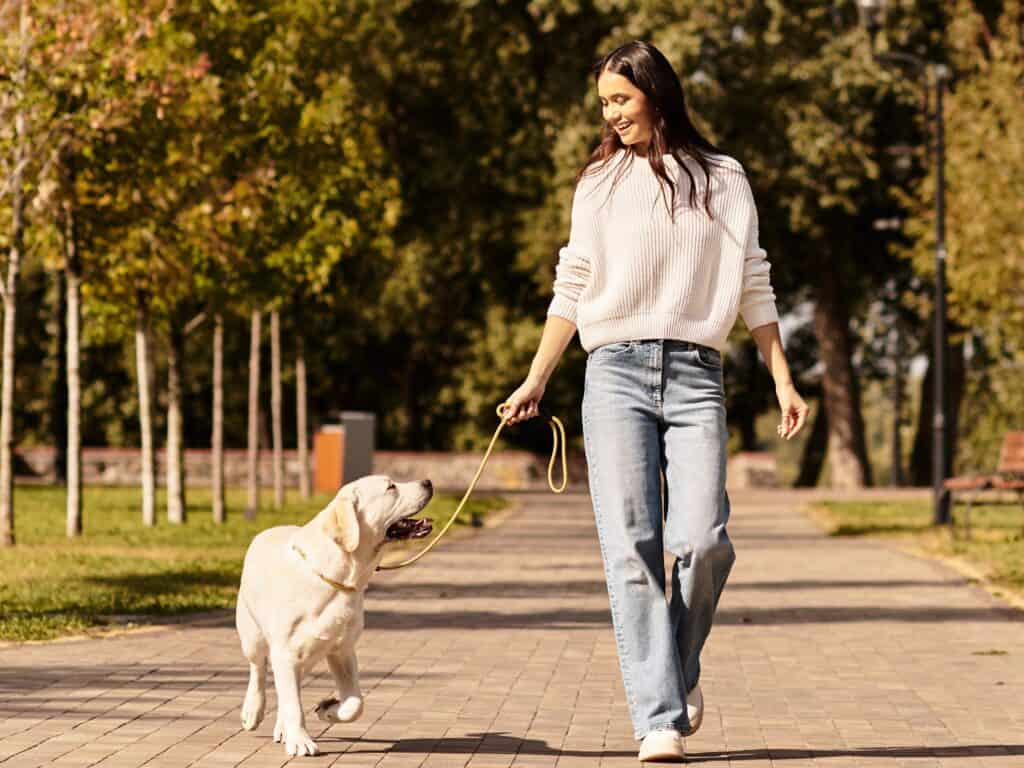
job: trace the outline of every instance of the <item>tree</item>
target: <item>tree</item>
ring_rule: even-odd
[[[272,403],[275,458],[275,500],[280,502],[283,481],[280,375],[280,345],[287,345],[275,330],[285,314],[317,301],[332,307],[334,281],[346,282],[345,295],[371,294],[373,280],[386,273],[398,191],[377,133],[385,107],[377,95],[390,46],[392,8],[340,0],[328,3],[286,0],[268,5],[242,1],[209,8],[197,2],[182,9],[179,22],[193,31],[197,48],[208,53],[211,75],[217,78],[222,110],[215,130],[221,141],[220,151],[207,173],[216,193],[210,200],[216,243],[223,248],[221,267],[222,282],[242,286],[234,295],[218,299],[218,306],[233,307],[250,315],[250,515],[258,504],[259,324],[263,310],[271,311]]]
[[[113,47],[105,72],[119,85],[114,98],[104,101],[105,117],[92,123],[93,132],[81,148],[82,160],[76,164],[79,193],[78,219],[89,256],[84,266],[86,298],[91,311],[104,320],[99,332],[113,336],[134,334],[142,452],[143,520],[146,525],[155,522],[154,495],[155,477],[151,409],[151,338],[164,338],[168,352],[168,519],[175,523],[184,519],[183,432],[180,392],[185,338],[202,316],[203,262],[196,259],[193,243],[208,234],[209,228],[202,213],[209,190],[208,156],[211,152],[208,130],[218,114],[217,82],[208,75],[208,61],[194,49],[192,33],[176,24],[170,8],[158,3],[151,8],[143,6],[121,20],[126,38]]]
[[[12,135],[0,129],[3,161],[2,197],[11,196],[11,232],[4,287],[5,331],[3,401],[0,416],[0,539],[11,539],[11,467],[14,360],[15,304],[18,274],[23,258],[29,207],[51,214],[61,229],[67,297],[68,435],[68,464],[67,531],[70,537],[81,532],[78,344],[80,267],[81,263],[76,187],[78,155],[85,135],[94,133],[117,113],[122,104],[114,77],[115,60],[130,61],[135,52],[132,44],[146,34],[135,31],[125,33],[120,25],[128,15],[119,9],[77,1],[59,4],[17,2],[0,5],[0,21],[6,26],[17,20],[18,34],[7,38],[0,52],[0,81],[8,83],[0,99],[0,124],[15,126]],[[147,4],[142,2],[134,9],[136,20],[145,18]],[[61,198],[55,206],[50,198]]]
[[[398,167],[404,206],[394,234],[398,264],[381,295],[383,310],[376,322],[381,353],[394,363],[386,374],[382,429],[396,445],[418,449],[447,447],[453,434],[464,439],[468,417],[479,434],[491,434],[495,425],[494,409],[462,404],[452,393],[477,382],[479,391],[498,392],[497,380],[515,378],[516,372],[474,368],[473,361],[488,358],[490,333],[519,347],[520,318],[537,316],[538,304],[529,272],[516,263],[524,229],[537,230],[531,218],[544,200],[552,170],[551,145],[579,91],[596,40],[607,31],[607,20],[587,3],[525,2],[463,4],[442,15],[431,2],[409,2],[397,17],[401,36],[388,89],[387,146]],[[436,46],[438,39],[459,39],[460,46]],[[513,363],[522,372],[529,360]],[[508,313],[489,311],[500,304]]]
[[[26,172],[30,157],[27,115],[29,108],[27,89],[28,59],[31,43],[27,0],[17,3],[19,25],[17,62],[10,79],[14,90],[4,96],[5,113],[14,115],[13,159],[10,164],[5,163],[5,181],[9,181],[11,200],[11,226],[5,276],[0,284],[4,311],[2,359],[3,370],[0,382],[0,546],[14,545],[13,475],[12,461],[14,380],[14,339],[16,324],[16,300],[18,277],[23,254],[26,198]]]
[[[994,466],[1004,430],[1021,426],[1020,369],[1024,362],[1024,301],[1019,290],[1008,289],[1024,283],[1024,227],[1020,202],[1024,197],[1024,118],[1020,106],[1024,92],[1024,14],[1020,0],[992,4],[973,0],[957,0],[947,34],[950,60],[954,74],[953,89],[946,99],[947,204],[946,208],[948,301],[950,332],[951,403],[947,413],[947,428],[952,433],[946,461],[954,459],[957,424],[967,432],[966,464],[973,470]],[[935,170],[930,171],[905,199],[911,215],[906,228],[912,239],[903,250],[926,281],[934,280]],[[915,447],[918,482],[930,480],[931,426],[925,415],[930,415],[932,371],[930,367],[922,391],[922,418]],[[973,378],[969,381],[964,359],[965,344],[972,349]],[[931,311],[930,302],[918,302],[924,315]],[[971,394],[959,408],[964,391]]]
[[[255,308],[251,313],[250,331],[249,388],[248,429],[247,461],[248,465],[247,479],[248,499],[245,514],[246,519],[254,519],[259,509],[259,492],[260,486],[259,463],[259,435],[258,431],[259,413],[260,346],[261,338],[261,312]]]
[[[225,523],[224,445],[223,366],[223,351],[224,320],[222,312],[216,312],[214,319],[213,362],[213,402],[211,448],[211,481],[212,513],[213,523]]]
[[[280,312],[275,308],[271,313],[271,407],[272,417],[273,479],[274,505],[275,509],[280,509],[284,502],[284,469],[283,446],[281,376],[281,355],[280,346],[281,342],[280,319]]]

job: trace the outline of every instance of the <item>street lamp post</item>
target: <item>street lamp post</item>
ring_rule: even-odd
[[[880,53],[874,51],[875,38],[881,27],[886,8],[886,0],[857,0],[860,18],[869,33],[874,59],[884,64],[908,64],[920,73],[930,70],[933,76],[935,91],[934,128],[935,132],[936,191],[935,204],[936,217],[934,349],[933,472],[933,523],[937,525],[947,524],[951,522],[949,496],[942,485],[947,475],[946,456],[945,380],[946,376],[946,337],[945,268],[946,258],[945,233],[945,177],[944,114],[943,99],[950,72],[944,64],[927,61],[909,53],[888,51]]]

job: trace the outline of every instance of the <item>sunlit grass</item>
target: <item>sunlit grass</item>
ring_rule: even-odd
[[[279,512],[269,509],[270,494],[263,493],[263,507],[252,522],[244,519],[243,514],[245,490],[233,489],[227,493],[228,519],[222,526],[212,523],[209,490],[189,488],[186,524],[167,524],[165,516],[152,528],[141,525],[141,492],[134,488],[86,487],[83,494],[84,535],[72,541],[65,537],[65,497],[63,489],[23,485],[15,489],[15,548],[0,549],[0,640],[47,639],[119,621],[233,607],[245,549],[256,533],[274,525],[307,523],[329,500],[331,495],[321,494],[305,502],[292,492]],[[423,513],[440,526],[454,510],[458,499],[438,493]],[[473,497],[456,524],[466,526],[474,509],[483,516],[504,506],[504,500],[496,497]],[[426,544],[424,539],[394,550],[392,558]],[[159,511],[165,510],[163,493],[157,497]]]
[[[931,525],[932,511],[930,502],[913,500],[896,502],[858,502],[834,501],[824,502],[819,509],[819,518],[823,518],[831,535],[900,537],[906,539],[935,554],[960,557],[977,567],[991,583],[1000,585],[1024,595],[1024,509],[1019,503],[982,504],[973,506],[969,513],[969,538],[964,529],[966,506],[959,504],[954,507],[954,525],[936,528]]]

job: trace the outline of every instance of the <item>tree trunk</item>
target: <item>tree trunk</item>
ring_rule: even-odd
[[[820,474],[827,452],[829,431],[827,411],[822,400],[819,399],[814,420],[811,429],[810,434],[804,446],[798,476],[794,483],[794,487],[813,487],[817,485]]]
[[[894,329],[893,367],[892,390],[892,442],[891,455],[890,486],[899,487],[904,484],[902,436],[902,420],[904,392],[904,355],[902,333],[902,329],[897,325]]]
[[[13,241],[9,254],[4,297],[3,345],[2,402],[0,406],[0,546],[11,546],[15,543],[13,499],[13,469],[12,440],[15,351],[16,288],[21,246],[21,222],[17,221],[15,228],[16,237]]]
[[[3,294],[4,317],[3,321],[2,376],[0,380],[0,546],[13,546],[15,542],[13,501],[13,409],[15,368],[16,292],[20,262],[23,251],[25,198],[23,173],[27,152],[26,124],[24,107],[19,105],[15,114],[16,148],[12,181],[11,204],[11,236]],[[24,100],[27,69],[28,35],[29,31],[27,6],[23,0],[20,7],[20,26],[21,52],[19,66],[12,79],[16,89],[16,99]]]
[[[166,457],[167,515],[168,523],[180,524],[185,522],[186,514],[184,482],[183,449],[181,369],[184,358],[184,335],[172,320],[168,349],[168,391]]]
[[[141,458],[140,477],[142,489],[142,521],[145,526],[154,526],[156,521],[155,508],[155,481],[156,475],[154,451],[151,394],[151,379],[148,342],[148,315],[144,297],[140,291],[137,295],[135,339],[141,446]]]
[[[66,440],[68,432],[67,418],[68,414],[67,349],[67,292],[64,267],[55,270],[54,289],[54,321],[56,328],[56,347],[51,409],[51,441],[54,446],[54,483],[65,486],[67,478],[67,465]]]
[[[756,430],[756,423],[760,408],[759,398],[741,396],[733,399],[729,412],[730,416],[740,431],[740,451],[757,451],[759,447]],[[737,364],[733,369],[737,376],[737,382],[741,392],[748,393],[756,391],[759,385],[761,363],[757,346],[752,338],[737,349]]]
[[[296,337],[296,361],[295,365],[296,385],[296,423],[300,494],[302,499],[309,499],[312,492],[309,465],[307,418],[306,365],[304,350],[304,338],[300,330]]]
[[[64,208],[64,238],[66,285],[67,324],[67,472],[66,535],[71,539],[82,534],[81,467],[81,396],[80,367],[80,296],[81,268],[77,245],[75,226],[75,205],[72,175],[68,198]]]
[[[259,395],[260,355],[260,335],[261,315],[259,310],[252,310],[251,320],[249,374],[248,427],[248,499],[245,514],[246,519],[254,519],[259,507],[259,493],[260,487],[259,466]]]
[[[860,405],[859,382],[851,361],[853,348],[849,327],[849,315],[838,286],[829,275],[823,274],[817,286],[817,300],[814,312],[814,329],[824,367],[823,380],[824,401],[828,424],[828,458],[830,466],[831,484],[832,488],[860,488],[871,484],[871,472],[867,456],[863,422]]]
[[[225,520],[224,475],[223,414],[223,315],[217,312],[214,319],[213,360],[213,401],[211,451],[212,466],[211,471],[212,514],[214,523],[222,524]]]
[[[279,312],[276,308],[271,315],[271,400],[273,464],[274,508],[279,510],[284,504],[284,473],[282,419],[281,369],[280,348],[280,319]]]

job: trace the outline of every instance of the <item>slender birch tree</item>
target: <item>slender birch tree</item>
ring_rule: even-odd
[[[252,309],[250,324],[249,387],[248,410],[247,480],[247,504],[245,512],[246,519],[254,519],[259,509],[260,480],[259,465],[259,388],[260,366],[261,326],[262,313],[257,309]]]

